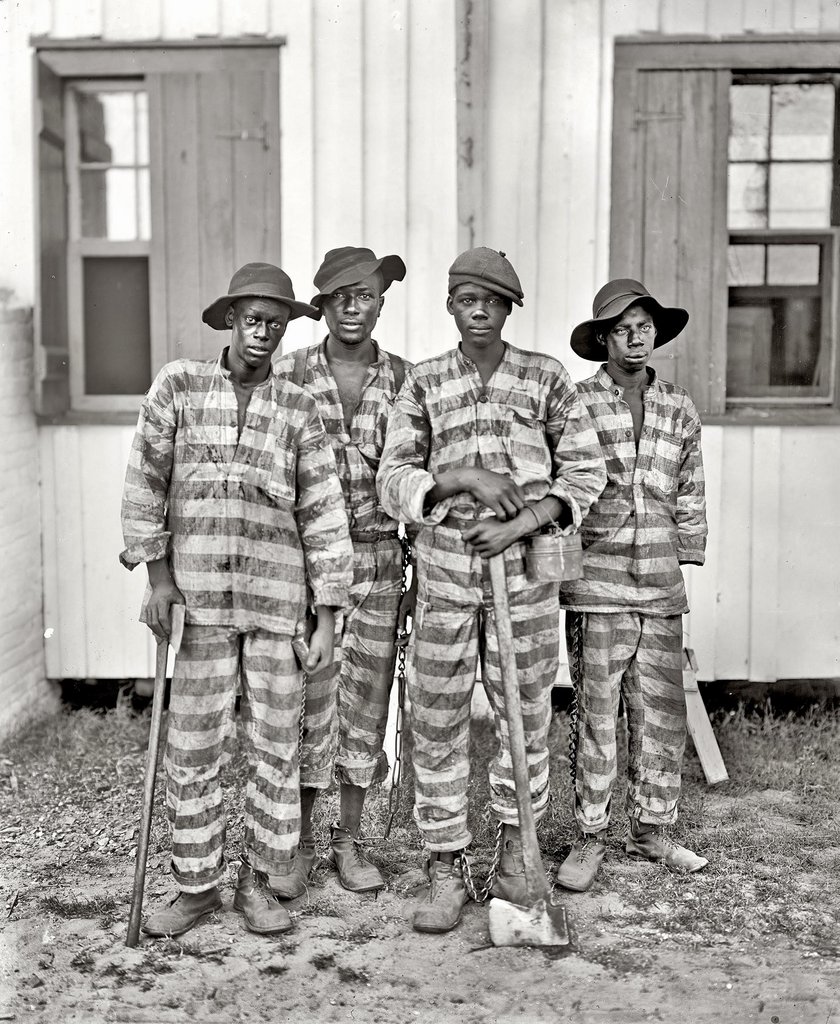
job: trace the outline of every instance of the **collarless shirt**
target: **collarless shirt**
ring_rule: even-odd
[[[229,373],[220,358],[209,361],[178,360],[162,368],[143,403],[129,458],[122,504],[122,521],[126,547],[120,557],[126,567],[168,556],[175,583],[186,597],[188,622],[292,634],[308,603],[339,607],[347,605],[352,569],[352,549],[334,460],[314,400],[291,382],[272,374],[253,389],[240,435],[238,428],[238,401]]]
[[[377,358],[368,367],[357,406],[353,412],[349,429],[346,425],[340,393],[327,357],[326,340],[307,348],[303,387],[315,400],[331,444],[352,534],[395,535],[399,524],[381,505],[376,490],[376,476],[385,439],[387,426],[396,396],[396,384],[391,356],[373,340]],[[294,370],[294,353],[289,353],[276,363],[277,373],[291,378]]]
[[[434,474],[454,469],[480,467],[511,478],[520,485],[529,504],[552,494],[570,507],[576,528],[603,487],[607,476],[593,426],[565,368],[553,357],[505,345],[503,357],[485,385],[475,363],[458,348],[420,363],[410,371],[393,411],[377,480],[384,508],[397,518],[424,525],[436,525],[448,517],[466,521],[490,517],[493,512],[468,493],[463,491],[424,510],[425,497],[434,485]]]
[[[680,563],[703,564],[707,532],[703,466],[700,446],[701,426],[697,410],[685,389],[663,380],[649,367],[649,382],[643,393],[644,421],[637,451],[631,413],[622,389],[602,365],[594,376],[578,384],[578,389],[596,429],[607,467],[607,485],[582,525],[584,578],[562,583],[562,604],[571,610],[602,612],[632,611],[661,616],[681,614],[688,609]]]

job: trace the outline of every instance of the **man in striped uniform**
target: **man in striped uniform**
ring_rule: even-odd
[[[261,263],[244,265],[233,277],[228,292],[205,309],[202,319],[216,330],[231,330],[230,343],[214,361],[178,360],[162,368],[143,403],[127,469],[122,509],[125,545],[121,560],[129,569],[145,561],[150,579],[142,616],[157,637],[169,636],[171,604],[186,604],[186,626],[172,681],[165,762],[168,814],[172,830],[172,871],[180,892],[173,903],[151,914],[143,930],[152,935],[178,935],[221,906],[218,885],[224,873],[224,810],[218,777],[226,731],[239,677],[249,706],[250,771],[246,793],[244,846],[233,905],[253,932],[275,933],[292,927],[288,912],[262,889],[268,875],[281,878],[293,871],[300,826],[298,748],[303,676],[292,647],[311,599],[317,618],[305,667],[310,673],[326,667],[332,659],[334,611],[347,604],[352,550],[335,462],[314,401],[293,383],[272,373],[271,360],[290,318],[317,313],[313,307],[295,300],[290,279],[279,268]]]
[[[606,284],[594,298],[593,316],[572,331],[571,347],[582,358],[605,362],[594,376],[577,385],[594,424],[608,465],[608,483],[583,525],[584,577],[562,585],[561,600],[566,609],[570,667],[578,689],[579,712],[574,810],[581,833],[558,872],[558,882],[574,892],[590,888],[604,855],[616,769],[616,722],[620,695],[624,697],[629,733],[629,781],[625,806],[631,822],[625,851],[681,871],[699,871],[708,862],[669,838],[663,828],[676,820],[687,719],[682,679],[682,614],[688,610],[681,564],[702,565],[707,534],[699,416],[686,390],[663,380],[647,365],[653,350],[677,337],[689,319],[685,309],[663,307],[639,282],[622,278]]]
[[[307,677],[305,726],[301,762],[301,839],[294,872],[282,880],[271,880],[275,894],[287,899],[301,894],[317,858],[311,817],[318,793],[330,785],[334,766],[340,787],[340,819],[331,826],[331,856],[343,887],[354,892],[374,892],[385,885],[378,868],[367,858],[358,840],[363,806],[368,789],[385,778],[389,767],[383,746],[395,660],[397,632],[408,611],[407,602],[400,613],[402,586],[402,547],[397,534],[398,524],[379,504],[375,483],[388,417],[405,375],[404,360],[381,349],[372,336],[390,284],[405,277],[405,265],[397,254],[378,259],[370,249],[347,246],[328,251],[313,281],[319,293],[311,301],[323,314],[329,332],[322,343],[285,355],[275,367],[314,397],[333,448],[349,521],[354,551],[350,606],[339,628],[336,661],[327,669]]]
[[[420,525],[415,550],[419,585],[415,623],[414,670],[409,678],[416,784],[415,816],[429,853],[430,892],[417,908],[412,924],[419,931],[444,932],[456,926],[467,897],[463,880],[463,852],[472,839],[467,823],[470,704],[479,656],[484,684],[494,709],[499,749],[489,769],[493,811],[504,824],[502,857],[492,893],[520,904],[525,898],[524,871],[509,745],[504,716],[497,635],[486,558],[504,551],[534,810],[538,820],[547,808],[549,774],[547,740],[550,718],[550,694],[558,668],[558,584],[531,583],[526,576],[524,537],[554,522],[577,527],[605,484],[605,470],[597,439],[574,386],[561,364],[551,357],[515,348],[501,338],[512,304],[522,305],[523,294],[517,275],[504,254],[480,247],[461,254],[450,268],[447,307],[462,338],[458,347],[411,369],[391,417],[377,483],[384,508],[395,518]]]

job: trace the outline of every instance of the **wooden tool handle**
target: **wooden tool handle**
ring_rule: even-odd
[[[156,669],[152,709],[152,717],[145,771],[143,803],[136,856],[131,908],[126,943],[130,947],[137,947],[139,934],[154,797],[165,692],[168,641],[159,639],[157,643]]]
[[[514,777],[527,890],[532,903],[546,897],[549,891],[539,850],[530,792],[530,783],[511,618],[503,553],[489,558],[491,584],[505,708],[505,717],[508,727],[510,751]]]

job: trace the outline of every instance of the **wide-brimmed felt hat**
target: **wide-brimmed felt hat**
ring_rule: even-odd
[[[320,309],[321,302],[338,288],[359,282],[379,271],[383,281],[383,293],[393,281],[403,281],[407,270],[402,259],[394,253],[378,259],[370,248],[347,246],[333,249],[326,253],[321,265],[315,275],[313,282],[318,291],[312,300],[312,304]]]
[[[498,293],[520,306],[523,305],[524,294],[518,277],[512,265],[503,252],[484,247],[476,247],[461,253],[449,268],[448,289],[450,293],[460,284],[469,283],[480,285]]]
[[[688,311],[679,307],[667,307],[658,302],[640,282],[632,279],[616,279],[609,282],[600,289],[593,300],[593,317],[576,326],[572,332],[570,342],[572,349],[582,358],[601,362],[605,359],[605,348],[598,340],[597,335],[605,323],[620,316],[631,306],[639,304],[651,313],[656,327],[655,349],[672,340],[683,330],[689,319]]]
[[[291,311],[290,320],[305,315],[317,320],[319,311],[309,304],[296,300],[291,280],[285,272],[272,264],[256,262],[246,264],[234,273],[229,286],[228,293],[218,298],[205,309],[202,315],[202,321],[217,330],[229,329],[229,325],[225,323],[225,316],[230,305],[238,299],[251,297],[273,299],[289,307]]]

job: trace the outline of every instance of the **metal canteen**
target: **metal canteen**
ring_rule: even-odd
[[[583,577],[582,548],[580,534],[576,532],[564,535],[556,531],[534,535],[529,538],[526,553],[526,577],[531,582],[560,582]]]

